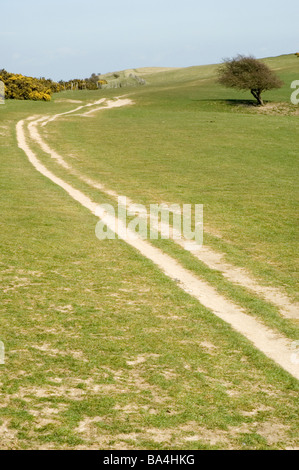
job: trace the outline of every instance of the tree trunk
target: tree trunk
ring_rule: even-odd
[[[259,105],[263,106],[264,104],[264,103],[261,97],[261,90],[255,89],[251,89],[251,92],[252,94],[258,102]]]

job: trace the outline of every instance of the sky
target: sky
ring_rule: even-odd
[[[104,73],[139,67],[183,67],[216,63],[239,54],[250,54],[259,58],[299,52],[299,0],[285,0],[281,2],[270,0],[251,0],[247,2],[240,0],[104,0],[0,0],[0,67],[12,72],[31,76],[51,78],[55,81],[89,77],[93,73]]]

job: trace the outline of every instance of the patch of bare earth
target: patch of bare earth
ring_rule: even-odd
[[[88,361],[84,356],[82,351],[78,350],[77,351],[71,350],[62,350],[54,348],[48,343],[44,343],[40,345],[35,345],[31,344],[31,347],[40,351],[46,353],[47,356],[57,357],[58,356],[72,356],[73,358],[84,362],[88,362]]]
[[[298,106],[291,104],[281,102],[279,103],[267,103],[263,106],[258,106],[254,109],[260,114],[277,115],[299,115],[299,110]]]
[[[238,444],[237,441],[241,442],[244,435],[253,433],[259,435],[264,438],[268,446],[274,446],[282,442],[286,439],[287,427],[279,423],[272,420],[264,423],[245,423],[239,426],[230,426],[227,430],[219,429],[210,429],[205,426],[193,421],[175,427],[163,428],[150,427],[141,429],[138,425],[138,431],[125,433],[114,434],[110,434],[97,426],[98,423],[103,422],[103,418],[93,418],[85,417],[79,424],[76,431],[82,439],[86,441],[86,445],[80,446],[82,448],[89,448],[97,443],[103,448],[118,449],[116,448],[131,449],[133,445],[138,446],[140,441],[151,441],[157,444],[170,446],[173,448],[178,448],[188,443],[197,442],[214,447],[224,448],[228,450],[236,448],[243,444]],[[133,410],[125,410],[129,413]]]
[[[250,102],[251,101],[245,102],[237,104],[236,109],[245,109],[250,112],[259,114],[272,115],[292,115],[294,116],[299,115],[299,111],[298,106],[291,104],[293,103],[278,102],[274,103],[272,102],[266,103],[262,106],[260,106],[256,103]]]
[[[9,266],[1,269],[1,274],[2,282],[0,287],[4,294],[15,292],[23,288],[27,288],[33,285],[41,285],[41,281],[40,283],[39,280],[43,275],[43,273],[36,271],[21,269],[17,269],[13,266]]]
[[[288,430],[287,426],[284,425],[280,423],[273,421],[267,421],[269,422],[260,423],[256,425],[256,433],[264,437],[268,444],[269,445],[274,445],[280,442],[285,442],[286,436],[286,434]]]
[[[3,420],[5,421],[0,421],[0,450],[10,450],[17,449],[18,447],[18,442],[17,435],[18,431],[10,427],[10,420]]]
[[[10,134],[10,127],[7,125],[1,125],[0,128],[0,137],[8,137]]]
[[[74,104],[78,103],[82,103],[84,101],[80,100],[66,99],[59,99],[54,101],[56,102],[54,103],[63,103],[61,102],[68,103],[74,103]]]

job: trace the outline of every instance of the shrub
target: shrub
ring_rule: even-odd
[[[20,74],[14,74],[10,73],[5,70],[0,70],[0,80],[4,83],[5,89],[5,96],[7,99],[30,100],[39,100],[50,101],[52,93],[55,92],[61,91],[62,89],[61,85],[58,84],[49,79],[41,78],[39,79],[31,77],[24,76]]]

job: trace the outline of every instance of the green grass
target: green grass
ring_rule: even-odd
[[[75,104],[54,101],[64,98],[90,101],[102,96],[103,91],[58,94],[52,103],[7,102],[0,110],[0,125],[4,126],[0,149],[1,167],[1,315],[0,338],[6,346],[6,363],[0,367],[1,397],[0,418],[1,448],[30,449],[34,448],[223,449],[281,449],[298,445],[296,416],[298,383],[244,339],[164,276],[157,268],[122,241],[98,241],[94,233],[96,219],[58,187],[36,172],[16,143],[15,126],[19,120],[32,115],[62,112],[75,108]],[[146,79],[151,84],[134,90],[135,106],[104,112],[85,120],[70,116],[48,125],[46,129],[48,142],[80,171],[139,202],[148,203],[159,202],[204,203],[206,224],[223,234],[223,240],[206,234],[206,240],[236,263],[249,269],[265,282],[282,287],[295,297],[295,215],[296,205],[295,158],[298,145],[296,116],[257,115],[229,100],[243,100],[245,95],[218,88],[213,80],[214,66],[162,72]],[[295,323],[281,318],[273,307],[224,281],[220,275],[206,268],[170,242],[157,242],[159,246],[235,301],[290,338],[296,338]],[[87,186],[74,177],[66,175],[53,161],[46,165],[99,202],[110,200]],[[290,64],[292,57],[276,59],[276,66],[286,63],[285,76],[297,74]],[[268,99],[288,100],[289,87],[268,95]],[[105,96],[112,96],[115,91],[105,90]]]
[[[135,102],[135,106],[102,113],[82,125],[82,118],[72,117],[52,123],[47,129],[47,137],[54,148],[59,149],[64,156],[71,154],[74,158],[66,158],[77,169],[136,201],[147,204],[157,202],[204,204],[205,226],[223,235],[221,240],[206,232],[204,241],[226,253],[229,260],[248,269],[264,283],[283,288],[292,298],[297,298],[298,286],[296,276],[298,268],[296,253],[298,236],[298,198],[296,168],[298,140],[298,119],[296,115],[260,115],[255,107],[241,106],[244,100],[249,94],[223,89],[214,82],[215,66],[203,66],[158,73],[146,78],[151,84],[136,91],[130,95]],[[272,65],[278,68],[285,81],[284,89],[265,94],[267,100],[275,99],[287,102],[290,97],[290,83],[296,76],[299,60],[294,56],[268,59]]]

